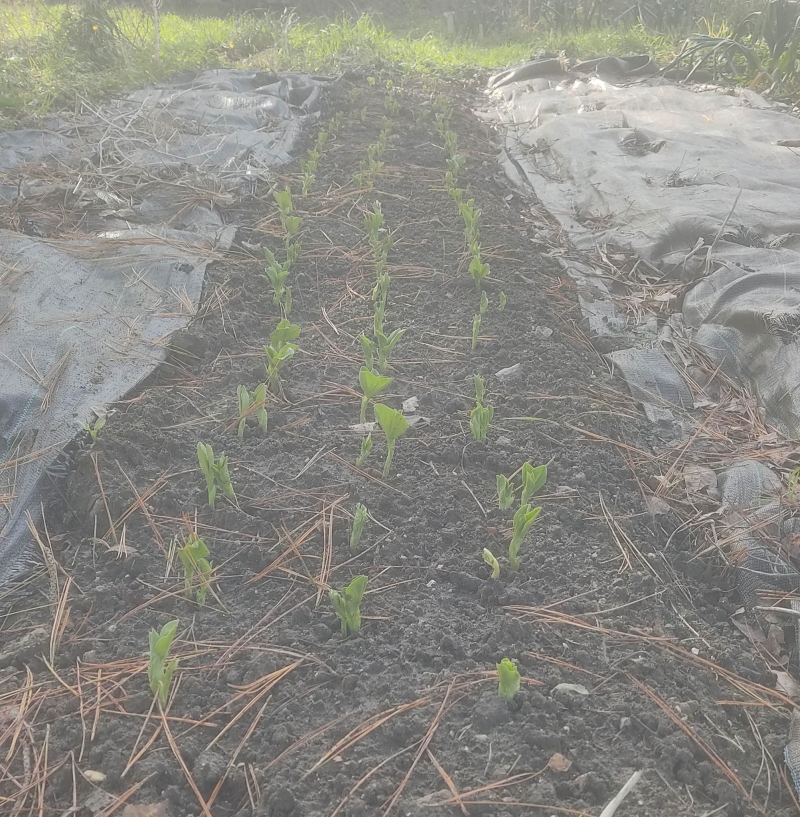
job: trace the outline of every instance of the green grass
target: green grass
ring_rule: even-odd
[[[353,21],[315,21],[290,25],[279,19],[249,16],[218,18],[163,15],[161,22],[161,59],[153,58],[153,21],[141,10],[119,7],[108,17],[100,12],[98,18],[79,14],[75,5],[46,6],[37,0],[11,2],[0,7],[0,112],[7,126],[23,112],[38,114],[61,107],[73,107],[77,98],[98,99],[107,93],[167,78],[181,71],[228,65],[279,70],[288,68],[326,72],[365,67],[379,75],[427,74],[462,77],[499,69],[544,51],[565,51],[568,56],[589,57],[612,53],[650,53],[664,61],[674,53],[677,43],[673,38],[654,36],[641,27],[558,34],[515,29],[506,40],[499,38],[473,43],[461,42],[445,35],[436,20],[429,26],[406,27],[403,31],[390,29],[365,16]]]

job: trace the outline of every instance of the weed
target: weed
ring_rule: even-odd
[[[106,417],[102,415],[96,418],[93,422],[83,424],[84,431],[88,432],[93,443],[95,442],[100,431],[102,430],[106,423]]]
[[[260,383],[251,394],[244,385],[238,385],[237,392],[239,417],[237,431],[239,439],[243,438],[247,417],[254,413],[262,433],[267,434],[268,416],[265,406],[266,400],[266,384]]]
[[[362,503],[358,503],[355,510],[355,514],[353,520],[350,538],[350,549],[353,553],[356,551],[362,535],[364,526],[369,516],[368,510]]]
[[[188,599],[192,599],[193,595],[200,606],[204,605],[212,571],[212,564],[207,560],[210,553],[203,539],[199,538],[195,533],[191,533],[185,545],[177,551],[184,568],[185,594]],[[194,576],[199,576],[199,586],[194,590]]]
[[[482,552],[483,560],[492,570],[491,577],[493,579],[498,579],[500,575],[500,566],[496,558],[488,548],[484,548]]]
[[[368,583],[368,577],[364,575],[357,575],[347,587],[340,591],[330,589],[329,597],[336,613],[340,620],[343,635],[354,634],[360,630],[361,620],[360,605]]]
[[[383,470],[383,479],[388,478],[395,448],[396,440],[407,431],[409,425],[401,411],[392,409],[384,404],[375,404],[374,409],[375,416],[387,439],[387,452]]]
[[[476,441],[485,442],[490,424],[493,418],[494,410],[492,406],[483,404],[484,394],[484,379],[475,374],[474,379],[476,394],[476,406],[472,410],[470,414],[470,429],[473,437]]]
[[[512,700],[520,688],[520,675],[515,663],[508,658],[504,658],[496,666],[498,677],[498,694],[501,699],[508,701]]]
[[[503,475],[497,474],[496,481],[499,509],[506,510],[511,507],[514,501],[515,490],[512,482]]]
[[[166,706],[172,677],[178,664],[178,659],[168,660],[169,652],[174,639],[179,621],[173,620],[164,625],[160,632],[154,629],[149,631],[149,651],[148,678],[151,690],[158,700],[162,707]]]
[[[378,368],[384,373],[388,367],[388,358],[394,348],[404,335],[406,331],[405,329],[396,329],[387,336],[381,330],[376,330],[375,336],[378,354]]]
[[[197,448],[198,462],[206,480],[208,495],[208,503],[211,508],[215,508],[216,491],[218,487],[222,490],[223,496],[235,503],[235,493],[230,479],[227,456],[223,453],[219,457],[215,458],[212,446],[208,444],[198,443]]]
[[[522,488],[521,505],[526,505],[534,494],[544,485],[547,479],[547,466],[545,465],[534,467],[527,461],[522,468]]]
[[[362,440],[360,448],[360,453],[355,462],[357,467],[362,467],[371,453],[373,445],[372,434],[370,433]]]
[[[298,338],[302,329],[297,325],[291,323],[286,319],[282,319],[270,335],[270,344],[263,346],[266,358],[266,367],[269,383],[269,387],[273,394],[277,394],[281,389],[280,372],[281,368],[292,358],[298,349],[297,345],[292,342]]]
[[[514,515],[512,540],[509,546],[509,562],[512,570],[518,570],[520,565],[518,556],[523,540],[541,512],[541,507],[532,508],[527,504],[521,506]]]
[[[364,366],[360,368],[359,377],[359,382],[362,392],[362,396],[360,414],[360,423],[366,423],[366,411],[369,401],[392,382],[392,378],[373,373],[368,367]]]

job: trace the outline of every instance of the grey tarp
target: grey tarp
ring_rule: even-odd
[[[699,282],[686,296],[683,313],[686,323],[697,330],[695,340],[714,361],[750,380],[773,418],[789,433],[800,434],[800,225],[800,154],[787,144],[800,143],[800,121],[780,106],[746,89],[681,87],[658,77],[630,80],[642,67],[635,63],[625,77],[598,76],[596,70],[620,71],[627,63],[602,61],[589,73],[577,71],[540,77],[531,65],[516,74],[532,78],[513,82],[504,74],[490,86],[491,104],[486,116],[502,126],[508,163],[530,183],[540,200],[567,230],[574,245],[587,251],[606,244],[630,250],[668,277]]]
[[[324,78],[217,69],[162,86],[140,90],[101,108],[48,122],[49,128],[0,134],[0,211],[27,233],[0,229],[0,464],[0,491],[6,498],[0,512],[0,584],[23,569],[29,512],[36,519],[44,474],[68,441],[98,412],[133,388],[165,358],[169,334],[187,325],[200,301],[206,266],[229,247],[236,231],[223,209],[254,193],[260,182],[271,184],[270,167],[285,162],[304,119],[317,110]],[[81,215],[79,231],[49,236],[50,216],[64,206]]]

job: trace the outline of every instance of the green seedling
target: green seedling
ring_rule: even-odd
[[[365,335],[363,334],[358,337],[360,342],[365,361],[365,365],[370,371],[374,371],[374,360],[375,346],[374,342]]]
[[[315,175],[308,170],[304,169],[302,182],[301,195],[305,198],[308,194],[309,191],[315,180]]]
[[[366,410],[370,400],[392,382],[392,378],[373,373],[368,367],[364,366],[360,368],[359,377],[359,383],[362,391],[362,395],[360,415],[360,423],[366,423]]]
[[[266,384],[262,383],[257,386],[252,393],[243,385],[238,386],[237,391],[239,418],[237,429],[237,433],[240,440],[243,438],[247,417],[251,415],[255,416],[261,430],[266,434],[268,423],[268,415],[265,407],[266,401]]]
[[[465,157],[457,153],[446,159],[447,171],[452,174],[453,180],[457,178],[459,171],[465,166]]]
[[[481,295],[479,309],[479,313],[482,317],[488,309],[489,304],[487,295],[485,291],[481,291]]]
[[[273,194],[274,199],[279,209],[281,222],[285,229],[286,226],[286,220],[294,210],[290,190],[286,188],[282,191],[275,191]]]
[[[297,216],[287,216],[284,220],[284,225],[286,233],[285,241],[287,245],[287,250],[291,238],[295,236],[299,230],[302,224],[302,218]]]
[[[476,405],[480,406],[483,404],[485,393],[485,381],[480,375],[474,375],[473,378],[476,396]]]
[[[793,501],[798,493],[798,488],[800,484],[800,467],[797,467],[790,473],[787,492],[787,497],[789,501]]]
[[[401,411],[392,409],[384,404],[375,404],[374,409],[375,416],[386,437],[387,443],[387,452],[383,470],[383,479],[388,478],[395,448],[396,440],[410,428],[408,423]]]
[[[330,589],[329,597],[336,613],[340,620],[343,635],[354,634],[360,630],[361,624],[360,604],[367,586],[368,580],[367,575],[359,575],[354,578],[347,587],[340,591]]]
[[[374,303],[385,313],[385,311],[391,279],[391,276],[381,271],[378,276],[372,295]]]
[[[472,334],[471,349],[474,351],[478,343],[480,327],[482,322],[482,318],[481,314],[477,314],[473,317],[472,330]]]
[[[361,441],[360,453],[355,463],[357,467],[362,467],[368,458],[372,450],[373,444],[372,435],[371,433]]]
[[[491,577],[493,579],[498,579],[500,576],[500,565],[496,558],[488,548],[484,548],[482,552],[483,560],[492,570]]]
[[[473,438],[479,442],[485,442],[487,437],[488,429],[493,418],[494,410],[492,406],[477,406],[470,412],[470,428]]]
[[[493,418],[494,410],[492,406],[488,405],[483,405],[485,386],[483,378],[475,374],[474,379],[476,394],[476,405],[470,414],[470,429],[473,437],[476,441],[483,442],[486,440],[488,429]]]
[[[514,515],[512,540],[509,546],[509,561],[511,568],[515,571],[519,569],[520,563],[518,556],[523,540],[541,512],[541,507],[532,508],[527,504],[521,506]]]
[[[355,513],[353,521],[350,539],[350,550],[354,553],[357,548],[362,535],[364,526],[369,516],[367,509],[362,503],[358,503],[356,507]]]
[[[169,652],[174,639],[179,621],[173,620],[164,625],[160,632],[152,628],[149,633],[149,645],[150,651],[148,669],[148,678],[151,690],[158,700],[162,707],[166,706],[173,674],[178,664],[178,659],[168,660]]]
[[[515,663],[507,658],[503,658],[501,662],[496,665],[498,677],[498,694],[501,699],[508,701],[512,700],[520,688],[520,675]]]
[[[185,595],[189,599],[195,598],[199,605],[204,605],[212,571],[212,563],[208,561],[209,551],[203,540],[193,532],[184,546],[177,551],[184,568],[185,582]],[[194,590],[194,576],[199,576],[200,585]]]
[[[343,111],[339,111],[336,115],[332,117],[328,124],[329,130],[332,136],[337,136],[340,129],[343,121]]]
[[[284,318],[270,335],[270,344],[263,346],[266,358],[266,368],[269,380],[269,388],[275,395],[280,389],[280,370],[294,355],[298,347],[292,342],[298,338],[302,329],[297,325],[291,323]]]
[[[452,158],[458,155],[458,145],[457,134],[449,129],[444,131],[443,136],[445,148],[451,158]]]
[[[481,213],[480,209],[475,207],[473,198],[459,204],[459,210],[465,225],[465,235],[468,245],[474,245],[479,239],[478,223],[480,218]]]
[[[490,274],[490,268],[489,264],[483,263],[478,253],[472,257],[469,267],[469,272],[478,292],[482,292],[482,283]]]
[[[405,333],[406,329],[396,329],[387,336],[380,330],[375,331],[375,336],[377,344],[378,358],[378,366],[381,372],[385,372],[388,366],[388,358],[397,344]]]
[[[197,443],[197,453],[199,465],[206,479],[209,506],[214,510],[217,488],[221,489],[224,497],[235,503],[235,495],[228,469],[228,459],[224,453],[215,459],[212,446],[208,444]]]
[[[507,296],[505,292],[501,291],[499,295],[499,303],[498,307],[500,311],[504,310],[507,303]]]
[[[274,254],[269,248],[264,248],[267,261],[266,274],[273,290],[273,300],[275,304],[280,306],[286,315],[290,314],[292,302],[291,291],[286,284],[295,253],[287,254],[287,260],[282,264],[278,262]],[[298,245],[294,244],[290,246],[293,252]]]
[[[511,507],[514,501],[515,490],[512,482],[503,475],[497,474],[496,481],[499,509],[506,510]]]
[[[373,334],[378,335],[380,332],[382,335],[384,328],[384,322],[386,307],[385,303],[379,301],[374,303]]]
[[[329,132],[323,129],[318,132],[317,139],[315,145],[315,151],[318,156],[322,154],[329,138]],[[338,115],[331,120],[331,125],[333,125],[334,121],[341,115],[337,114]],[[341,120],[339,118],[336,125],[337,130]],[[332,126],[331,132],[335,132],[335,130]]]
[[[92,442],[95,442],[100,431],[102,430],[106,423],[106,416],[99,416],[92,422],[83,424],[84,431],[88,432]]]
[[[526,505],[534,494],[545,484],[547,477],[547,469],[546,465],[541,465],[534,468],[530,463],[526,462],[522,468],[522,486],[521,505]]]

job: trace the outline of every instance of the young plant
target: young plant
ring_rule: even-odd
[[[159,702],[162,707],[166,706],[173,674],[178,664],[178,659],[168,660],[169,652],[174,639],[179,621],[173,620],[164,625],[160,632],[154,629],[149,631],[149,647],[150,651],[148,669],[148,679],[152,693],[157,697]]]
[[[472,410],[470,414],[470,429],[473,437],[476,441],[485,442],[490,424],[493,418],[494,410],[490,405],[483,406],[484,392],[484,379],[477,375],[474,378],[476,393],[476,406]]]
[[[478,343],[480,327],[482,322],[482,314],[477,314],[473,317],[472,330],[472,334],[471,349],[474,351]]]
[[[304,198],[307,196],[309,191],[315,180],[315,176],[307,166],[303,165],[303,174],[301,194]]]
[[[191,533],[185,545],[177,551],[184,568],[185,586],[185,594],[188,599],[192,599],[193,595],[200,606],[204,605],[212,571],[212,565],[207,557],[211,554],[203,540],[194,533]],[[194,589],[194,576],[199,576],[200,585]]]
[[[504,310],[507,303],[507,296],[505,292],[501,291],[499,295],[499,301],[498,308],[500,311]]]
[[[208,444],[197,443],[197,453],[199,465],[206,479],[209,506],[214,510],[217,488],[221,489],[224,497],[235,503],[235,495],[228,469],[228,459],[224,453],[215,459],[212,446]]]
[[[374,371],[374,362],[375,346],[374,342],[362,333],[359,338],[365,361],[365,365],[370,371]]]
[[[511,568],[515,571],[519,569],[520,563],[518,556],[523,540],[541,512],[541,507],[532,508],[527,504],[521,506],[514,515],[512,540],[509,546],[509,561]]]
[[[500,575],[500,566],[496,558],[488,548],[484,548],[482,552],[483,560],[492,570],[491,577],[493,579],[498,579]]]
[[[470,199],[466,202],[459,203],[459,210],[465,225],[465,237],[468,246],[474,246],[479,240],[479,234],[478,225],[481,214],[480,208],[475,207],[474,199]]]
[[[372,437],[371,433],[361,441],[360,453],[356,460],[355,465],[358,467],[362,467],[370,455],[373,445]]]
[[[375,336],[377,344],[378,358],[378,366],[381,372],[385,372],[388,366],[388,357],[405,333],[406,329],[396,329],[387,336],[383,332],[379,330],[375,332]]]
[[[514,501],[515,490],[512,482],[503,475],[497,474],[496,481],[499,509],[506,510],[511,507]]]
[[[362,535],[364,526],[369,516],[368,510],[362,503],[358,503],[355,510],[350,539],[350,548],[351,552],[355,553]]]
[[[339,591],[331,589],[329,593],[330,600],[341,623],[342,634],[345,636],[356,633],[360,630],[361,622],[360,604],[367,586],[368,580],[367,575],[359,575],[354,578],[347,587]]]
[[[286,284],[292,262],[288,257],[284,263],[279,263],[274,254],[269,248],[265,248],[265,252],[267,263],[265,272],[272,287],[273,293],[273,300],[276,305],[280,306],[285,315],[290,314],[292,302],[290,289]],[[294,249],[297,245],[293,243],[292,248]]]
[[[262,383],[258,385],[251,394],[243,384],[238,386],[237,391],[239,418],[237,429],[237,433],[240,440],[243,438],[247,417],[254,414],[262,431],[266,435],[268,423],[268,415],[265,407],[266,399],[266,384]]]
[[[478,292],[482,292],[482,283],[490,274],[490,266],[482,262],[479,249],[474,253],[469,266],[469,272]]]
[[[95,442],[99,433],[106,424],[106,416],[99,416],[92,422],[83,424],[83,429],[89,433],[92,442]]]
[[[297,345],[292,342],[298,338],[301,332],[300,327],[291,323],[284,318],[270,335],[270,344],[263,346],[266,358],[266,368],[269,381],[269,389],[276,395],[280,390],[280,370],[286,362],[292,358],[297,350]]]
[[[388,478],[395,448],[396,441],[410,426],[401,411],[392,409],[384,404],[376,404],[374,408],[375,416],[386,437],[387,443],[387,452],[382,475],[384,479]]]
[[[362,366],[359,373],[359,383],[363,394],[361,402],[360,421],[362,424],[366,422],[366,411],[370,400],[392,382],[392,378],[379,375],[374,373],[366,366]]]
[[[520,688],[520,675],[515,663],[507,658],[503,658],[501,662],[496,665],[498,677],[498,694],[501,699],[508,701],[512,700]]]
[[[541,489],[547,479],[547,469],[546,465],[541,465],[534,468],[529,462],[525,462],[522,468],[522,486],[521,505],[526,505],[534,494]]]
[[[481,291],[481,295],[479,309],[479,313],[482,317],[486,313],[489,304],[487,295],[485,291]]]
[[[287,188],[281,191],[275,191],[273,194],[274,199],[279,209],[281,223],[286,231],[286,219],[289,218],[294,210],[290,190]]]

